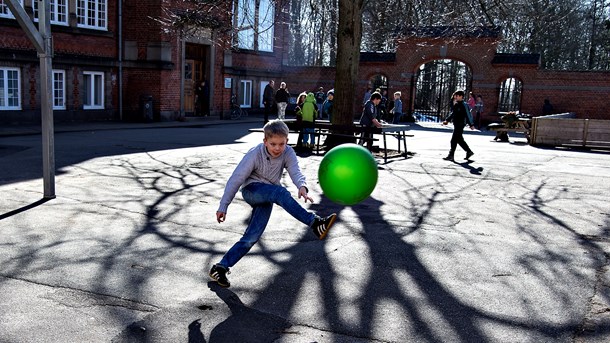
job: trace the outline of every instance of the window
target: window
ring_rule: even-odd
[[[9,5],[6,5],[4,0],[0,0],[0,18],[15,18],[11,12],[8,6]],[[19,0],[18,2],[20,3],[23,8],[23,0]]]
[[[77,27],[80,27],[103,30],[107,30],[107,0],[76,0]]]
[[[103,109],[104,105],[103,101],[104,97],[103,84],[104,86],[104,76],[102,72],[84,72],[83,83],[84,90],[83,109]]]
[[[66,110],[65,101],[66,103],[65,96],[65,70],[53,70],[53,109],[62,110]]]
[[[515,111],[519,111],[520,107],[520,103],[522,90],[522,83],[520,80],[513,78],[507,78],[501,83],[500,88],[498,106],[499,111],[504,112]]]
[[[21,109],[20,98],[20,70],[16,68],[6,68],[0,67],[0,110],[17,110]]]
[[[242,49],[273,52],[274,34],[275,10],[275,1],[271,0],[234,0],[234,25],[237,29],[236,42],[237,46]]]
[[[241,108],[251,108],[252,106],[252,81],[250,80],[241,80],[240,82],[240,86],[238,96],[238,100]]]
[[[65,25],[66,26],[68,25],[67,16],[67,0],[50,0],[50,10],[51,14],[50,21],[53,24]],[[38,5],[38,0],[32,2],[33,6],[34,16],[34,20],[37,21],[39,20]]]

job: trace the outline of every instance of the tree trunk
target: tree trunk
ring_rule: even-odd
[[[356,82],[357,82],[360,53],[360,47],[362,35],[362,18],[361,16],[364,0],[339,0],[339,23],[337,33],[337,44],[338,42],[335,86],[335,97],[333,107],[333,124],[352,125],[354,117],[354,105]]]
[[[339,0],[339,20],[337,34],[337,54],[335,88],[335,93],[332,122],[333,124],[353,126],[354,114],[354,104],[356,84],[358,77],[358,73],[360,53],[360,47],[362,36],[362,12],[364,0]],[[335,137],[329,136],[325,142],[328,149],[340,144],[348,142],[353,142],[356,140],[345,137]]]

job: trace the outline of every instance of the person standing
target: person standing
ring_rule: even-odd
[[[472,92],[469,92],[469,96],[468,101],[467,103],[471,112],[474,111],[476,105],[476,101]]]
[[[314,94],[316,102],[316,104],[318,108],[318,115],[321,117],[318,119],[322,119],[323,105],[326,99],[326,94],[323,87],[319,87],[318,91]]]
[[[374,92],[364,106],[362,114],[360,120],[360,124],[366,128],[370,129],[374,126],[378,128],[382,128],[382,125],[377,118],[379,114],[378,107],[381,101],[382,97],[379,92]],[[368,131],[362,133],[360,141],[360,145],[364,145],[365,141],[367,145],[367,150],[372,151],[373,140],[372,142],[373,135],[372,131],[368,130]]]
[[[389,104],[387,96],[387,90],[383,89],[381,93],[381,100],[377,107],[378,111],[378,120],[387,120],[387,117],[389,109],[388,106]]]
[[[481,126],[480,119],[483,112],[484,104],[482,97],[479,93],[476,98],[475,111],[476,116],[475,119],[475,125],[479,130]]]
[[[195,116],[209,116],[209,88],[206,81],[202,80],[200,84],[196,88],[195,92],[196,98],[196,110]]]
[[[553,105],[551,104],[549,99],[545,99],[544,102],[542,109],[542,114],[543,116],[550,115],[553,113]]]
[[[364,95],[363,104],[363,105],[367,103],[368,100],[369,102],[372,93],[370,92],[372,91],[371,87],[367,87],[367,89]]]
[[[317,108],[314,93],[308,93],[304,102],[300,110],[300,114],[302,118],[303,146],[312,150],[315,146],[315,134],[314,136],[315,129],[314,125],[317,115]]]
[[[394,107],[390,110],[393,114],[393,119],[392,123],[395,124],[399,124],[400,120],[402,116],[402,108],[401,93],[402,92],[398,91],[394,93]]]
[[[285,120],[285,113],[286,109],[290,96],[285,82],[281,82],[280,87],[277,91],[275,95],[275,100],[277,104],[278,112],[278,119],[283,120]]]
[[[263,103],[265,107],[264,116],[264,124],[266,124],[269,120],[269,115],[271,114],[273,107],[275,95],[274,84],[274,80],[270,80],[270,82],[265,86],[263,94]]]
[[[327,95],[322,107],[322,113],[321,117],[324,119],[327,119],[332,122],[333,105],[334,95],[334,89],[332,89],[328,91]]]
[[[452,111],[448,116],[443,123],[443,125],[447,125],[449,121],[453,123],[454,128],[450,144],[450,150],[448,155],[443,159],[445,160],[454,161],[454,154],[458,144],[466,151],[466,155],[465,159],[469,160],[474,153],[465,141],[463,137],[463,133],[465,125],[469,125],[470,129],[474,129],[472,117],[468,104],[464,102],[464,91],[459,90],[453,93],[453,98],[455,102],[453,106]]]

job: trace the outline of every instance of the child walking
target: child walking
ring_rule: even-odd
[[[220,262],[212,266],[208,275],[221,286],[226,287],[231,286],[227,277],[229,269],[235,265],[252,247],[262,236],[271,215],[273,204],[279,205],[295,218],[310,227],[315,235],[320,239],[324,239],[338,216],[334,213],[324,218],[306,210],[293,198],[288,190],[279,183],[285,167],[293,183],[298,187],[298,198],[304,198],[305,202],[313,202],[312,198],[308,196],[308,190],[305,177],[301,172],[296,155],[293,149],[287,145],[289,130],[285,123],[280,120],[275,120],[267,123],[264,127],[264,142],[249,150],[238,165],[227,182],[216,216],[219,223],[225,222],[228,207],[241,185],[242,198],[252,207],[252,213],[247,227],[241,239],[232,246],[223,257]]]
[[[455,91],[452,97],[455,102],[450,113],[442,124],[447,126],[448,122],[453,122],[454,128],[450,144],[450,150],[448,155],[442,159],[447,160],[454,161],[454,155],[458,144],[466,153],[465,160],[469,160],[474,153],[465,141],[463,135],[464,128],[467,124],[472,131],[474,128],[473,121],[468,104],[464,102],[464,91]]]

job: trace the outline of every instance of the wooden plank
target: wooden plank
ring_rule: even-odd
[[[531,145],[546,145],[559,146],[563,145],[570,146],[593,147],[601,147],[605,148],[610,147],[610,120],[568,119],[534,118]]]

